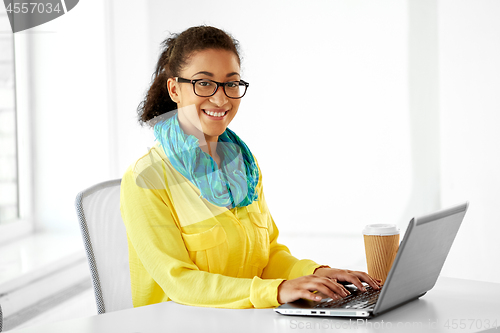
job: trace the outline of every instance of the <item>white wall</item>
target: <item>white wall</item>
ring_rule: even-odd
[[[310,237],[321,235],[331,238],[358,235],[364,224],[379,222],[398,223],[403,230],[410,217],[469,199],[471,208],[444,271],[447,275],[500,282],[498,271],[490,262],[500,260],[495,238],[498,229],[499,155],[496,148],[500,135],[493,127],[499,123],[498,74],[499,44],[498,3],[485,1],[330,1],[216,2],[197,1],[193,2],[86,0],[62,17],[32,30],[32,65],[35,207],[40,229],[77,230],[73,202],[77,191],[103,180],[120,177],[127,166],[152,144],[151,132],[136,123],[136,109],[147,88],[158,56],[160,42],[171,32],[179,32],[190,26],[206,23],[226,29],[241,41],[243,53],[243,77],[252,84],[231,127],[238,133],[256,155],[264,175],[266,197],[274,218],[285,238],[308,233]]]
[[[497,239],[500,232],[500,134],[498,128],[500,124],[500,21],[500,2],[492,0],[472,1],[462,1],[442,0],[439,4],[439,54],[441,146],[441,199],[444,206],[462,200],[470,200],[470,209],[452,250],[444,273],[465,278],[474,278],[500,282],[500,244]]]
[[[110,178],[108,110],[104,23],[104,8],[102,2],[97,0],[87,0],[80,3],[72,10],[60,18],[18,34],[25,34],[30,41],[30,87],[31,93],[30,110],[33,145],[34,213],[38,230],[66,231],[79,232],[74,205],[74,201],[78,192],[93,184]]]
[[[150,60],[150,37],[148,25],[148,16],[146,3],[135,1],[124,2],[120,0],[105,0],[107,23],[107,39],[109,86],[110,108],[110,130],[112,131],[113,141],[111,149],[113,159],[112,172],[115,178],[120,178],[130,164],[147,152],[147,148],[152,146],[154,138],[152,131],[146,127],[139,127],[136,110],[149,86],[154,67]]]

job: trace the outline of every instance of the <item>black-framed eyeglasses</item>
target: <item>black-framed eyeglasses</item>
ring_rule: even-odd
[[[194,92],[197,96],[204,97],[209,97],[214,95],[217,91],[219,87],[223,87],[223,90],[226,96],[233,99],[237,99],[242,98],[245,94],[249,85],[249,83],[242,80],[235,81],[223,82],[223,83],[207,79],[199,79],[191,80],[179,77],[176,77],[176,81],[180,83],[192,83]]]

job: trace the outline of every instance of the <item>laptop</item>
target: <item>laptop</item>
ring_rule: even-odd
[[[346,317],[370,318],[419,298],[432,289],[436,282],[468,207],[468,202],[427,215],[412,219],[409,224],[385,283],[380,290],[371,289],[365,282],[366,291],[362,292],[351,284],[344,286],[352,293],[341,300],[334,300],[324,295],[322,300],[318,302],[302,299],[281,305],[273,310],[278,313],[286,315]]]

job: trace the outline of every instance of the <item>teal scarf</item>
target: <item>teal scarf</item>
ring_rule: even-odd
[[[177,111],[175,115],[157,123],[154,127],[155,138],[162,146],[173,167],[196,186],[201,192],[200,196],[216,206],[232,208],[247,206],[257,199],[256,187],[259,179],[258,168],[251,152],[245,143],[232,131],[228,128],[218,137],[217,152],[221,159],[219,168],[210,155],[202,151],[199,145],[199,141],[194,135],[186,135],[179,125]]]

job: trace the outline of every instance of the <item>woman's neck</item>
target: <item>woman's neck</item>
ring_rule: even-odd
[[[195,136],[198,140],[200,149],[211,156],[217,161],[216,157],[218,157],[216,152],[217,146],[218,136],[209,136],[204,133],[197,128],[189,122],[185,115],[181,111],[178,114],[178,119],[179,125],[184,133],[187,135],[191,135]]]

